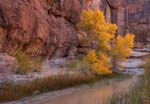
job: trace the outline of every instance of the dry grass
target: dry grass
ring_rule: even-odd
[[[150,55],[149,55],[146,61],[145,68],[144,81],[144,95],[145,99],[144,97],[145,104],[150,104]]]
[[[2,87],[0,90],[0,102],[15,100],[16,100],[23,97],[31,95],[40,93],[49,91],[54,90],[60,89],[72,86],[78,85],[82,83],[87,83],[93,81],[97,80],[96,79],[94,76],[90,75],[81,74],[78,74],[74,75],[63,75],[53,76],[45,78],[39,79],[34,80],[29,83],[24,83],[20,85],[16,85],[11,83],[8,83],[3,86]]]
[[[150,104],[150,56],[148,57],[147,58],[146,63],[144,66],[143,64],[145,71],[144,75],[139,76],[139,78],[142,79],[138,82],[141,82],[132,88],[131,89],[129,92],[129,93],[117,95],[114,95],[113,98],[111,98],[109,103],[107,104]]]
[[[143,101],[143,96],[142,98],[143,92],[143,83],[141,84],[137,84],[133,86],[135,87],[132,87],[128,93],[122,93],[117,95],[113,95],[113,96],[114,97],[110,98],[110,102],[109,100],[107,104],[144,104]]]
[[[92,74],[88,75],[89,74],[77,73],[79,74],[75,74],[69,75],[71,74],[62,75],[52,76],[45,78],[40,79],[36,79],[32,81],[29,83],[24,83],[16,85],[12,83],[8,83],[3,86],[2,87],[0,90],[0,102],[2,102],[16,100],[20,99],[20,98],[32,95],[36,95],[37,94],[54,90],[62,89],[74,86],[80,85],[86,83],[93,83],[97,81],[109,79],[116,78],[123,79],[121,78],[128,77],[118,74],[114,73],[114,74],[102,76],[93,76]]]

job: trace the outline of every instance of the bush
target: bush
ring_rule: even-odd
[[[36,72],[40,72],[42,69],[42,59],[39,57],[34,57],[33,59],[28,55],[24,52],[20,50],[18,52],[17,50],[16,57],[16,62],[15,60],[12,66],[12,71],[18,73],[23,74],[27,74],[27,73],[35,71]]]
[[[17,67],[18,65],[17,72],[18,72],[22,74],[26,74],[33,71],[32,69],[31,60],[30,56],[29,56],[23,52],[24,51],[19,50],[16,55],[16,59],[18,64]]]
[[[33,70],[37,72],[40,72],[42,69],[42,59],[39,57],[38,57],[34,59],[33,62]]]
[[[101,54],[100,56],[99,54],[99,59],[97,56],[95,51],[89,51],[89,52],[83,59],[83,64],[85,65],[89,65],[90,71],[95,74],[97,75],[101,75],[110,74],[113,72],[109,69],[110,64],[109,66],[109,60],[107,56]]]

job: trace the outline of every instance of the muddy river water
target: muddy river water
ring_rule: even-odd
[[[61,96],[55,98],[51,100],[45,102],[42,104],[105,104],[116,92],[116,94],[128,92],[128,91],[133,84],[137,82],[137,80],[138,80],[136,76],[144,73],[144,69],[143,69],[139,67],[145,63],[143,59],[141,59],[141,57],[148,54],[147,52],[133,51],[132,57],[128,59],[124,62],[120,63],[126,70],[123,72],[126,74],[133,74],[134,76],[132,78],[128,79],[115,83],[98,88],[88,89],[75,92]]]

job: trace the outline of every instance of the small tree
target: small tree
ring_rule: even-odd
[[[16,55],[16,59],[18,64],[18,68],[17,72],[21,73],[22,74],[27,74],[27,73],[32,71],[31,60],[30,61],[30,56],[29,56],[23,52],[24,51],[19,50]]]
[[[34,57],[34,58],[32,61],[31,57],[21,50],[18,50],[16,54],[16,60],[12,66],[12,70],[15,72],[21,73],[22,74],[26,74],[33,71],[40,72],[42,69],[42,61],[40,57]]]
[[[117,35],[117,37],[114,41],[112,50],[111,51],[112,58],[113,70],[116,71],[117,71],[119,66],[118,65],[119,60],[120,61],[124,61],[125,59],[131,55],[132,49],[134,45],[133,42],[134,44],[134,35],[132,34],[126,34],[125,37],[119,35],[118,37]]]
[[[41,71],[43,67],[42,68],[43,64],[42,66],[42,61],[40,57],[36,57],[38,58],[34,58],[33,62],[32,60],[33,64],[33,67],[34,71],[39,72]]]
[[[110,59],[108,55],[108,51],[112,50],[111,49],[111,45],[110,44],[112,39],[114,38],[117,27],[115,24],[112,24],[105,21],[105,18],[102,12],[98,10],[96,11],[89,10],[87,11],[83,11],[83,14],[82,14],[80,23],[78,25],[82,31],[86,32],[90,41],[95,43],[95,47],[96,46],[94,51],[90,51],[87,55],[83,60],[85,60],[87,61],[85,62],[90,64],[90,68],[93,73],[98,74],[109,74],[112,72],[109,69],[111,65],[110,64]]]

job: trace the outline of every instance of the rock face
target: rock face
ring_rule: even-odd
[[[125,11],[125,7],[127,4],[127,0],[91,0],[90,2],[86,3],[85,2],[84,8],[86,9],[101,10],[104,12],[105,16],[107,21],[114,23],[118,25],[118,33],[120,34],[124,34],[125,32],[126,31],[121,28],[125,28],[125,16],[126,18]]]
[[[145,42],[150,41],[150,0],[93,0],[89,2],[85,6],[86,9],[100,9],[104,11],[107,21],[109,21],[118,25],[118,34],[122,34],[123,35],[126,33],[132,33],[136,35],[136,41],[143,41]]]
[[[96,9],[104,11],[107,21],[117,24],[119,28],[118,31],[119,34],[124,34],[127,32],[131,32],[137,34],[137,41],[145,41],[150,31],[150,0],[0,0],[0,52],[6,52],[10,54],[15,54],[16,50],[21,49],[27,53],[34,55],[40,55],[50,57],[55,57],[72,56],[76,54],[79,44],[78,33],[76,27],[75,29],[75,24],[78,22],[83,9],[92,9],[96,10]]]
[[[135,33],[137,35],[136,38],[137,41],[146,41],[150,42],[150,0],[128,0],[128,4],[126,8],[126,31],[129,32]]]
[[[17,49],[23,49],[25,52],[30,53],[38,55],[60,57],[64,56],[68,54],[72,54],[72,51],[75,51],[75,47],[77,46],[77,33],[75,29],[75,25],[74,25],[79,19],[82,9],[81,0],[12,0],[0,0],[0,50],[3,52],[7,52],[11,54],[15,53]]]

